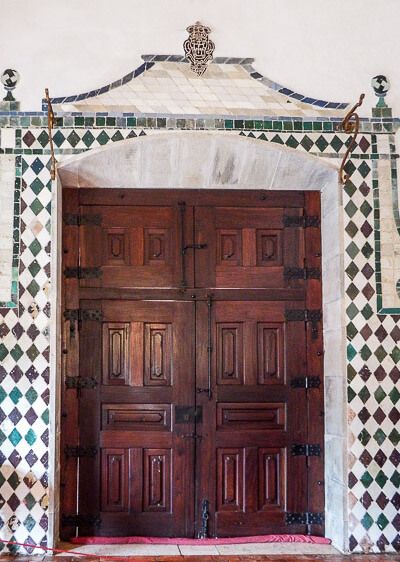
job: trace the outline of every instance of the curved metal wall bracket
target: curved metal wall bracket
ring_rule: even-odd
[[[56,174],[56,161],[54,151],[54,147],[52,135],[52,131],[55,123],[55,118],[51,102],[49,95],[49,91],[47,87],[45,90],[45,98],[47,102],[48,131],[50,148],[51,154],[51,168],[50,172],[52,180],[55,180]]]
[[[351,109],[346,115],[343,120],[338,126],[337,130],[347,133],[352,135],[350,142],[342,161],[339,171],[339,179],[340,183],[344,184],[349,179],[349,175],[344,172],[344,168],[349,158],[349,156],[356,144],[356,139],[358,135],[359,131],[359,122],[360,120],[358,115],[355,110],[362,105],[365,95],[363,92],[360,96],[359,100]]]

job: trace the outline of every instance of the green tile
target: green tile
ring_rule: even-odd
[[[384,486],[388,479],[388,478],[382,470],[380,470],[375,478],[375,480],[382,489]]]
[[[35,432],[31,429],[29,429],[25,436],[25,440],[29,443],[28,444],[32,446],[35,442],[36,440],[36,436]]]
[[[350,362],[355,357],[357,353],[353,346],[350,344],[348,344],[347,349],[347,357]]]
[[[388,519],[387,519],[383,513],[381,513],[378,518],[377,521],[377,526],[380,528],[378,529],[384,530],[389,523]]]
[[[21,441],[22,437],[21,435],[15,427],[10,434],[9,437],[9,439],[14,446],[19,445],[17,444]]]
[[[370,397],[371,396],[370,392],[367,387],[368,386],[363,386],[363,387],[359,393],[358,394],[359,397],[364,404],[365,404]]]
[[[9,396],[13,403],[16,404],[18,403],[22,396],[22,394],[18,388],[16,387],[14,387],[10,393]]]
[[[378,403],[380,404],[384,399],[387,395],[386,393],[380,385],[375,391],[374,394],[374,396]]]
[[[23,354],[23,352],[19,345],[17,344],[11,349],[10,354],[16,362],[20,359]]]
[[[400,439],[400,435],[398,431],[394,428],[388,436],[389,439],[394,446],[397,447],[399,443]]]
[[[386,436],[382,429],[380,427],[375,433],[373,437],[377,442],[379,445],[383,445],[382,444],[386,438]]]
[[[28,401],[31,405],[35,402],[38,396],[38,395],[34,388],[32,387],[31,386],[27,392],[26,392],[25,396]]]
[[[373,483],[373,479],[372,477],[368,471],[367,471],[361,476],[360,480],[366,489],[367,488],[371,485],[372,481]],[[372,525],[372,520],[371,523]]]
[[[8,354],[8,350],[4,344],[2,343],[0,343],[0,361],[3,361]],[[0,393],[1,391],[5,394],[6,393],[0,389]],[[1,396],[0,394],[0,402],[2,401]]]
[[[367,511],[361,520],[361,523],[366,530],[369,530],[373,523],[373,520],[371,516],[370,516]],[[368,487],[367,485],[366,487]]]

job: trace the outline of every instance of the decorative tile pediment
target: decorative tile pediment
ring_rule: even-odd
[[[71,96],[51,98],[53,109],[57,112],[127,112],[145,114],[204,115],[249,115],[293,117],[328,117],[334,115],[338,117],[345,115],[348,104],[317,99],[298,93],[268,79],[254,69],[252,58],[238,58],[218,57],[213,59],[202,76],[196,76],[191,69],[189,61],[180,55],[144,55],[142,65],[119,80],[95,90]],[[42,108],[48,108],[45,99]]]

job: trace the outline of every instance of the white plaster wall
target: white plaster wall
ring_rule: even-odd
[[[11,300],[12,267],[13,235],[14,190],[15,180],[15,155],[0,155],[0,301],[6,302]],[[15,134],[13,130],[10,131]]]
[[[0,34],[2,46],[0,67],[18,69],[23,77],[16,93],[23,110],[40,109],[40,100],[47,85],[52,96],[68,95],[90,90],[120,78],[141,63],[140,54],[183,54],[182,43],[187,36],[186,27],[198,19],[211,27],[216,56],[250,56],[256,59],[255,66],[261,73],[290,88],[310,96],[337,101],[355,102],[363,90],[368,94],[360,114],[368,115],[370,106],[376,104],[370,85],[370,78],[377,74],[387,74],[394,86],[386,101],[400,114],[400,91],[396,86],[400,81],[400,41],[398,31],[400,4],[397,0],[338,0],[327,2],[319,0],[201,0],[67,0],[43,0],[32,2],[25,0],[1,0]]]

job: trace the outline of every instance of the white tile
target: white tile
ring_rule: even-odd
[[[71,555],[77,552],[99,556],[144,556],[148,555],[155,556],[165,556],[180,555],[179,549],[177,545],[133,544],[119,544],[117,545],[88,545],[80,546],[70,551]]]
[[[186,556],[195,555],[218,555],[218,551],[216,547],[217,546],[209,545],[198,546],[194,545],[179,545],[179,549],[182,555]]]
[[[272,554],[336,554],[337,552],[335,548],[330,545],[320,545],[300,543],[256,543],[252,544],[230,545],[218,545],[217,549],[220,555],[263,554],[267,555]]]

